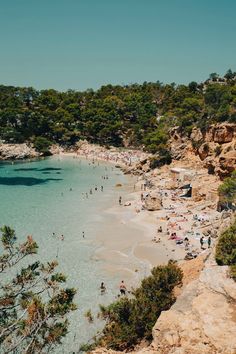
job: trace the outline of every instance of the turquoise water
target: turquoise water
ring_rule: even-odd
[[[99,303],[109,303],[117,295],[117,285],[120,279],[119,274],[111,279],[102,269],[103,263],[92,256],[98,246],[95,241],[96,233],[103,228],[106,221],[103,210],[117,202],[119,195],[124,195],[129,188],[130,181],[116,168],[106,163],[93,164],[88,161],[70,157],[54,157],[38,161],[0,164],[0,225],[9,225],[15,229],[19,241],[23,241],[28,234],[33,235],[39,246],[39,256],[42,261],[46,261],[58,258],[59,264],[59,270],[68,275],[68,285],[75,287],[78,291],[75,300],[79,308],[70,317],[70,332],[64,341],[62,348],[57,349],[57,353],[65,353],[78,352],[79,345],[90,339],[99,327],[99,324],[88,325],[83,315],[87,309],[96,309]],[[102,280],[109,284],[109,290],[107,294],[101,297],[99,287]],[[127,186],[119,191],[114,187],[118,183]],[[61,240],[61,235],[64,235],[64,241]],[[92,194],[88,193],[92,188]]]

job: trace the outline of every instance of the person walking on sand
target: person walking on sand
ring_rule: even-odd
[[[208,248],[212,247],[211,246],[211,237],[209,235],[208,240]]]
[[[122,197],[120,195],[119,200],[119,205],[123,204],[122,203]]]
[[[123,280],[122,280],[120,284],[120,294],[122,295],[126,295],[127,288],[126,287]]]
[[[201,250],[202,248],[203,250],[204,239],[203,235],[200,239]]]

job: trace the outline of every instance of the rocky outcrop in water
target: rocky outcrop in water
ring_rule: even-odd
[[[41,154],[37,153],[33,147],[28,145],[29,144],[23,143],[25,144],[0,144],[0,160],[19,160],[29,158],[31,158],[37,157]]]

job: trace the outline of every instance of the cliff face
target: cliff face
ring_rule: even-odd
[[[236,340],[235,336],[236,330],[236,289],[235,282],[227,277],[227,267],[220,267],[216,265],[212,256],[206,262],[204,268],[201,272],[199,278],[189,283],[170,310],[162,313],[153,329],[153,342],[149,349],[152,352],[164,354],[216,354],[220,353],[225,354],[234,354],[236,351]]]
[[[209,173],[214,173],[222,179],[227,176],[236,169],[236,124],[224,123],[212,126],[203,134],[198,128],[193,128],[190,138],[187,138],[180,133],[179,128],[173,128],[170,133],[171,137],[170,141],[171,151],[174,159],[189,160],[195,161],[197,163],[208,169]]]
[[[178,289],[177,300],[170,310],[162,312],[153,329],[153,340],[150,346],[144,347],[131,352],[133,354],[236,354],[236,286],[234,281],[227,276],[228,267],[224,266],[223,267],[217,266],[212,255],[206,253],[204,257],[199,257],[191,261],[185,262],[182,266],[184,273],[183,288]],[[117,354],[123,352],[117,352],[103,348],[99,348],[94,351],[94,354]]]

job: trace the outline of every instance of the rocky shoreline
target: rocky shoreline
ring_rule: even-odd
[[[7,144],[4,143],[0,144],[0,160],[4,161],[9,160],[22,160],[31,158],[35,158],[41,156],[33,147],[34,146],[25,143],[19,144]]]

